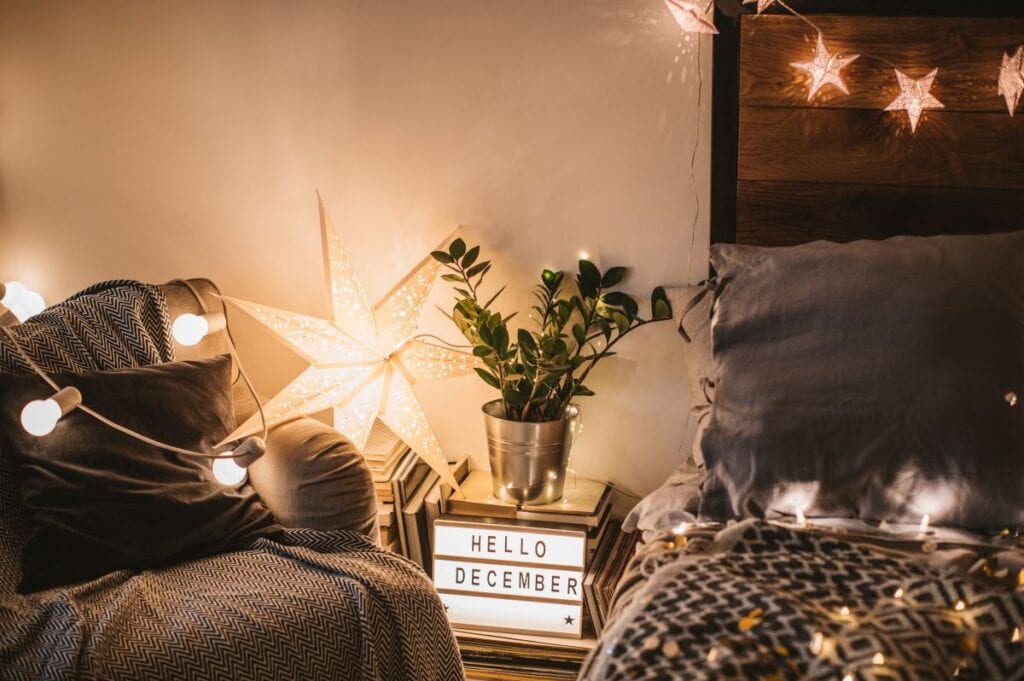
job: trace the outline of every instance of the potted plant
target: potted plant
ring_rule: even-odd
[[[457,296],[450,317],[472,346],[472,352],[483,364],[475,370],[482,380],[500,392],[500,398],[483,405],[494,491],[499,498],[526,504],[546,504],[561,498],[566,468],[579,411],[573,400],[595,394],[585,383],[599,361],[615,355],[613,348],[624,336],[649,323],[671,319],[673,311],[663,288],[658,286],[651,294],[651,318],[641,318],[637,300],[616,288],[628,275],[625,267],[613,267],[602,273],[589,259],[579,260],[574,290],[565,285],[565,272],[544,270],[534,291],[529,324],[512,332],[508,324],[517,314],[504,315],[492,308],[505,286],[483,301],[480,290],[492,262],[480,259],[480,246],[468,247],[462,239],[455,239],[446,251],[435,251],[431,255],[448,270],[441,278],[453,284]]]

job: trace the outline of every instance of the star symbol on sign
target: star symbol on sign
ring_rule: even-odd
[[[715,26],[707,17],[708,5],[702,6],[689,0],[663,0],[681,30],[685,32],[715,34],[719,32]]]
[[[895,71],[902,93],[884,110],[888,111],[905,110],[910,121],[912,132],[915,132],[922,113],[929,109],[941,109],[945,106],[930,93],[939,69],[935,68],[927,75],[920,79],[914,79],[897,69]]]
[[[1024,90],[1024,44],[1016,50],[1012,57],[1004,53],[999,76],[998,94],[1004,97],[1011,117],[1014,115]]]
[[[822,34],[818,33],[815,55],[812,61],[791,63],[791,66],[808,72],[811,77],[811,87],[807,98],[809,102],[824,85],[831,84],[845,94],[850,94],[841,76],[841,70],[857,59],[860,55],[841,56],[830,53],[825,45]]]
[[[564,623],[567,625],[572,625],[576,622],[572,615],[567,615],[564,619]]]
[[[743,0],[743,4],[751,4],[755,2],[757,3],[757,13],[759,14],[769,7],[774,4],[775,0]]]
[[[268,427],[333,407],[335,428],[363,450],[374,423],[378,418],[456,490],[459,486],[410,386],[419,378],[438,379],[471,373],[476,363],[473,356],[415,339],[420,314],[437,277],[440,264],[428,255],[371,309],[362,285],[354,270],[318,195],[324,262],[331,312],[326,320],[235,299],[227,299],[268,328],[311,365],[264,406]],[[226,443],[259,431],[260,421],[257,413],[225,439]]]

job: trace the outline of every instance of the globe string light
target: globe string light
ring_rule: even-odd
[[[831,85],[848,96],[849,90],[840,74],[841,70],[861,56],[888,66],[895,72],[900,92],[896,99],[882,110],[891,112],[906,111],[912,134],[916,133],[922,117],[926,111],[946,108],[931,92],[939,69],[933,67],[925,76],[916,78],[908,74],[908,70],[883,57],[863,51],[859,54],[844,56],[832,53],[827,49],[824,31],[814,22],[790,6],[786,0],[742,0],[744,5],[757,3],[756,12],[759,16],[775,4],[814,30],[817,37],[815,54],[810,61],[791,62],[791,66],[810,75],[809,102],[826,85]],[[1005,99],[1009,115],[1013,116],[1024,93],[1024,44],[1012,54],[1004,54],[998,77],[998,94]],[[719,33],[709,15],[714,2],[702,5],[691,0],[664,0],[673,18],[681,30],[688,33]]]

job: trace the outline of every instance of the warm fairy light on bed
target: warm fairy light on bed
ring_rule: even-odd
[[[872,664],[877,666],[885,664],[885,655],[880,651],[876,652],[872,659]]]
[[[23,283],[15,281],[11,281],[0,285],[0,306],[5,307],[6,311],[0,310],[0,319],[1,321],[8,311],[18,322],[23,322],[41,312],[46,308],[46,302],[40,294],[27,288]]]
[[[851,612],[849,607],[845,605],[840,608],[839,612],[840,616],[845,617],[849,617]]]
[[[930,515],[926,513],[922,515],[919,525],[919,532],[924,533],[928,531],[930,523]]]
[[[966,607],[965,601],[961,599],[957,599],[954,605],[954,610],[958,612],[964,611]]]
[[[1019,627],[1014,627],[1011,637],[1011,642],[1017,643],[1021,641],[1021,631]]]
[[[901,586],[900,588],[897,588],[893,594],[893,598],[896,599],[901,599],[904,594],[904,590]]]
[[[795,510],[795,516],[798,524],[802,527],[807,527],[807,522],[804,507],[797,507]]]

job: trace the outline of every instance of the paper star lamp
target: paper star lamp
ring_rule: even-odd
[[[841,56],[830,53],[826,47],[821,33],[818,33],[815,55],[812,61],[791,63],[791,66],[808,72],[811,77],[811,87],[807,98],[809,102],[824,85],[832,85],[845,94],[850,93],[841,76],[841,70],[857,59],[860,55]]]
[[[930,93],[932,87],[938,71],[936,67],[928,75],[920,79],[913,79],[897,69],[895,71],[902,93],[884,110],[889,111],[906,110],[910,123],[912,132],[915,132],[922,114],[927,109],[941,109],[945,106]]]
[[[688,0],[664,0],[672,16],[682,31],[690,33],[698,33],[717,34],[718,30],[715,26],[707,17],[707,6],[702,6]]]
[[[1024,44],[1017,49],[1012,58],[1009,54],[1004,54],[999,76],[998,94],[1004,97],[1011,117],[1015,114],[1024,88]]]
[[[428,255],[375,306],[370,307],[364,290],[334,230],[321,200],[319,205],[325,269],[331,307],[329,319],[321,319],[235,299],[227,299],[260,322],[311,365],[263,408],[269,426],[333,407],[335,428],[362,450],[376,419],[380,419],[449,484],[458,489],[445,457],[410,386],[419,378],[436,379],[471,373],[476,360],[470,355],[415,339],[419,316],[437,277],[440,265]],[[227,442],[260,430],[259,415],[255,415],[229,436]]]
[[[755,2],[757,3],[757,13],[759,14],[769,7],[774,4],[775,0],[743,0],[743,4],[751,4]]]

